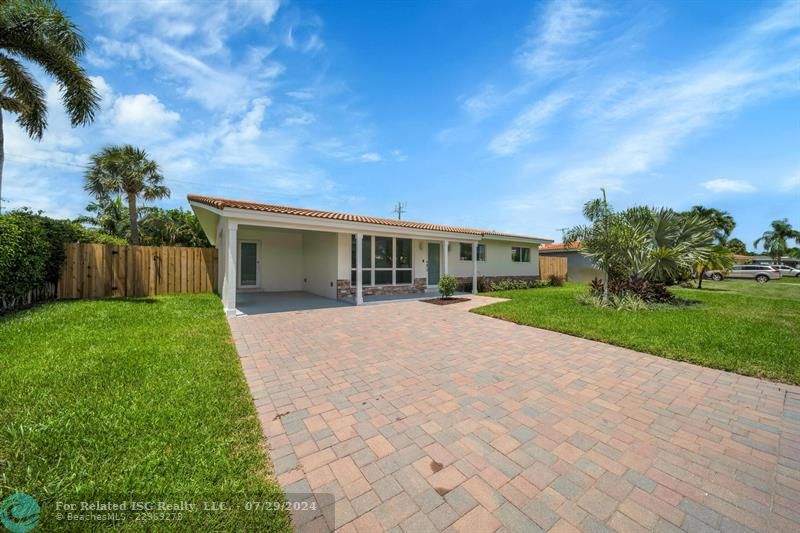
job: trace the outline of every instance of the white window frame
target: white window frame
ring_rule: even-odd
[[[472,242],[467,243],[461,242],[459,244],[459,260],[463,262],[472,262],[471,258],[465,260],[462,254],[463,248],[465,246],[467,246],[471,257],[472,253]],[[477,262],[486,262],[486,245],[478,243],[477,248],[477,256],[478,254]],[[481,258],[481,250],[483,250],[483,258]]]
[[[369,287],[384,286],[408,286],[413,285],[414,281],[413,268],[414,270],[413,255],[413,239],[404,237],[394,237],[379,235],[363,236],[364,239],[370,239],[370,249],[369,264],[362,264],[362,272],[370,271],[370,283],[365,283],[361,286]],[[392,253],[392,267],[377,267],[375,263],[376,243],[376,238],[382,238],[391,239]],[[407,267],[397,267],[397,239],[404,239],[411,242],[411,255],[410,259],[411,266]],[[376,283],[376,273],[380,271],[392,271],[391,283]],[[397,283],[397,271],[407,271],[411,273],[411,281],[407,282]],[[353,273],[357,270],[354,264],[351,267],[351,284],[353,279]],[[351,263],[352,261],[352,245],[353,239],[351,236]]]
[[[511,246],[511,258],[512,262],[517,263],[531,263],[531,248],[522,246]],[[514,260],[514,252],[515,248],[520,250],[519,256],[521,260]],[[524,250],[528,250],[527,256],[527,260],[523,260],[524,254],[521,252]]]

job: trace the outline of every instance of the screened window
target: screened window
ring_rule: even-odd
[[[530,262],[530,247],[512,247],[512,262]]]
[[[413,280],[412,239],[407,239],[364,235],[362,246],[362,285],[377,285],[410,284]],[[354,234],[351,238],[351,283],[356,284],[356,239]]]

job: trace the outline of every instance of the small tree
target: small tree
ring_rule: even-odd
[[[453,275],[446,274],[441,276],[438,283],[438,289],[443,299],[451,297],[455,292],[458,283],[457,279]]]
[[[741,240],[737,238],[734,238],[727,241],[725,245],[733,254],[742,255],[747,255],[748,253],[745,243]]]
[[[149,159],[148,155],[145,151],[130,145],[108,146],[99,153],[92,156],[85,177],[85,190],[100,200],[114,194],[124,194],[127,200],[130,228],[130,244],[139,244],[137,199],[141,197],[144,201],[149,201],[169,197],[170,191],[163,183],[164,179],[156,162]]]
[[[719,244],[714,246],[703,260],[697,262],[695,266],[695,271],[698,276],[698,289],[702,289],[702,284],[706,271],[711,270],[728,270],[735,262],[732,251],[724,245]]]

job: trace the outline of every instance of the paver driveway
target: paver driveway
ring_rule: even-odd
[[[465,309],[483,300],[445,307],[413,302],[231,318],[232,330],[269,444],[278,479],[287,492],[320,492],[335,495],[335,527],[341,531],[504,531],[573,530],[800,531],[800,389],[642,354],[637,352],[468,313]],[[297,530],[328,530],[332,519],[328,507],[322,515],[298,517]]]

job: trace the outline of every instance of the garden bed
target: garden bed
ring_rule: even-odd
[[[437,305],[449,305],[468,301],[471,299],[462,297],[456,298],[434,298],[421,300],[421,301],[432,304]]]

